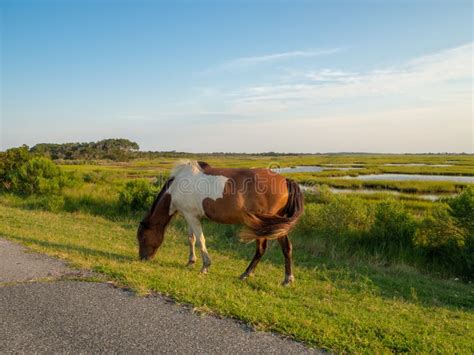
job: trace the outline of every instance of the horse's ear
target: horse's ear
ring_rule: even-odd
[[[198,164],[200,168],[204,170],[211,167],[210,166],[208,163],[202,161],[198,161]]]

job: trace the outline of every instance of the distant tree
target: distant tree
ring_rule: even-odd
[[[125,161],[135,157],[139,149],[139,145],[135,142],[123,138],[119,139],[105,139],[97,142],[81,143],[72,143],[56,144],[44,143],[38,144],[31,148],[30,152],[53,159],[53,160],[62,159],[70,160],[77,159],[91,160],[92,159],[108,159],[116,161]]]

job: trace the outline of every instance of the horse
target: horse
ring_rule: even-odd
[[[189,258],[187,266],[192,266],[196,263],[195,246],[197,240],[202,259],[202,273],[207,273],[211,264],[200,220],[205,217],[211,221],[223,224],[240,224],[246,226],[240,233],[241,241],[256,241],[256,252],[248,267],[240,277],[243,280],[251,276],[266,250],[268,240],[277,240],[281,246],[285,261],[285,277],[282,284],[287,285],[295,281],[292,269],[292,245],[288,237],[288,233],[296,223],[303,212],[304,206],[303,195],[297,183],[278,174],[270,169],[258,168],[254,169],[242,168],[215,168],[204,162],[198,161],[187,160],[178,162],[155,199],[150,209],[140,223],[137,232],[139,247],[139,259],[146,260],[153,258],[163,241],[166,228],[171,219],[178,213],[182,214],[188,225]]]

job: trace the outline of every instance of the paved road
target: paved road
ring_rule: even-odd
[[[62,262],[37,253],[28,253],[24,247],[2,239],[0,239],[0,283],[27,281],[37,279],[56,278],[70,273],[77,272],[70,269]]]
[[[255,332],[233,320],[193,314],[187,307],[177,305],[162,297],[138,297],[130,292],[115,288],[111,284],[60,280],[65,276],[79,273],[69,268],[61,262],[42,255],[27,253],[23,247],[0,239],[0,352],[75,352],[88,353],[107,352],[136,353],[140,352],[175,353],[304,353],[313,352],[300,344],[269,333]]]

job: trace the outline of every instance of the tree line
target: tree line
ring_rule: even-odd
[[[120,138],[118,139],[106,139],[95,142],[69,143],[58,144],[52,143],[41,143],[34,146],[30,149],[31,153],[47,157],[54,160],[83,160],[106,159],[117,161],[125,161],[135,157],[139,149],[139,145],[135,142],[126,139]]]

